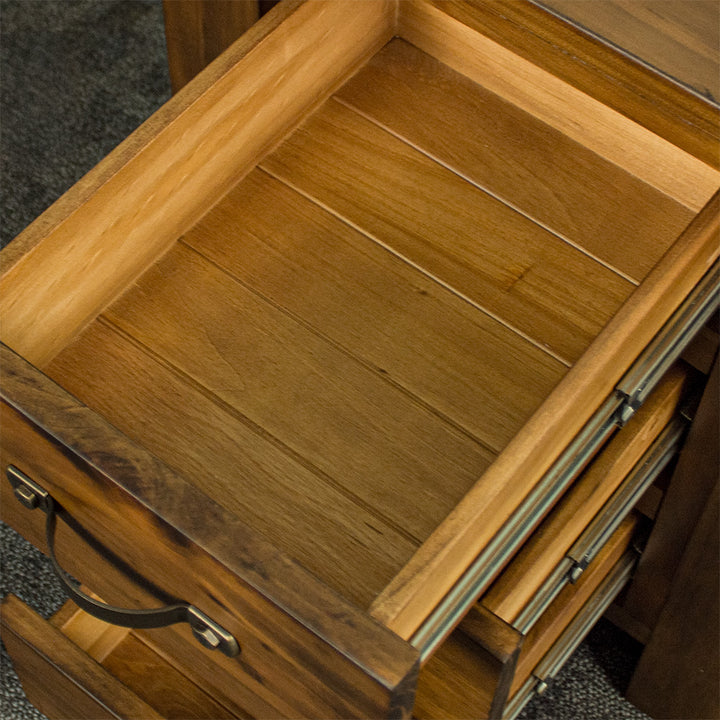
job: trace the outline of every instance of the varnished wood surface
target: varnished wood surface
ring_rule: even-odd
[[[183,675],[175,666],[132,630],[104,622],[79,609],[73,601],[68,601],[48,622],[65,637],[100,665],[142,701],[146,702],[160,715],[167,720],[228,720],[238,716],[237,709],[232,713],[217,702],[193,682]]]
[[[703,397],[657,518],[655,530],[652,534],[623,607],[647,631],[646,646],[628,690],[628,697],[652,717],[705,718],[717,714],[719,706],[718,627],[718,469],[720,465],[720,371],[716,359]]]
[[[142,349],[105,323],[96,323],[50,366],[50,372],[62,380],[65,387],[184,476],[197,483],[198,489],[262,534],[325,581],[338,592],[361,605],[368,605],[410,556],[417,545],[390,524],[349,496],[297,457],[293,457],[269,437],[256,430],[228,407],[223,406],[175,371],[147,355]],[[111,386],[133,389],[129,392],[107,392]]]
[[[564,239],[636,281],[641,280],[692,218],[692,212],[566,135],[401,40],[394,40],[371,59],[335,96],[492,195],[499,198]],[[594,304],[610,315],[615,308],[609,286],[618,280],[608,277],[607,295],[598,294]]]
[[[414,715],[421,720],[466,720],[470,718],[488,718],[498,689],[502,667],[500,662],[466,635],[458,633],[447,640],[423,668],[419,679]]]
[[[446,16],[433,3],[407,2],[396,19],[394,3],[351,3],[329,3],[289,4],[181,93],[159,119],[32,229],[8,254],[1,300],[5,338],[36,363],[47,364],[120,293],[133,286],[96,326],[140,349],[158,377],[171,377],[174,396],[160,414],[172,432],[173,405],[188,404],[189,386],[220,410],[223,449],[240,423],[282,451],[281,470],[318,475],[356,507],[382,507],[386,524],[354,529],[360,538],[389,529],[408,540],[398,554],[439,528],[383,590],[372,608],[377,624],[249,531],[235,513],[219,507],[139,447],[119,439],[107,423],[26,368],[11,372],[13,399],[5,409],[14,434],[4,456],[29,463],[109,546],[119,537],[119,552],[138,568],[150,560],[168,593],[193,596],[248,639],[242,666],[223,658],[198,663],[187,636],[173,630],[164,646],[179,651],[181,667],[216,689],[224,704],[259,715],[372,716],[409,713],[416,666],[416,652],[380,625],[409,638],[506,519],[717,255],[717,209],[706,209],[626,303],[628,283],[614,272],[343,104],[333,99],[264,164],[267,172],[315,200],[380,248],[455,294],[469,308],[482,308],[548,356],[575,365],[495,461],[490,439],[476,443],[465,428],[408,388],[379,375],[383,365],[323,334],[303,314],[257,296],[225,270],[199,257],[191,278],[211,279],[192,306],[176,259],[194,252],[176,240],[245,175],[269,149],[389,38],[397,26],[431,52],[482,84],[500,66],[500,82],[487,88],[695,212],[717,186],[717,173],[703,164],[716,162],[715,116],[663,85],[631,72],[614,96],[611,85],[630,67],[594,57],[587,44],[569,44],[582,63],[556,50],[565,30],[522,4],[511,4],[503,18],[493,8],[445,2]],[[470,50],[479,27],[578,86],[543,79],[541,93],[511,52],[498,52],[499,66]],[[116,572],[94,565],[88,575],[120,602],[145,603],[153,597]],[[336,150],[319,142],[316,157],[304,147],[306,128],[318,127],[351,154],[332,157]],[[297,142],[311,171],[292,179],[280,158]],[[110,534],[96,508],[99,496],[116,524]],[[402,504],[411,492],[419,514],[400,518]],[[333,174],[352,191],[345,199],[322,174]],[[597,303],[612,277],[620,278],[610,302]],[[171,569],[181,559],[192,580],[183,583]],[[238,369],[246,361],[259,385],[248,385]],[[277,373],[293,380],[289,397],[276,384]],[[612,111],[584,99],[583,90],[613,105]],[[204,455],[218,447],[209,427]],[[129,542],[138,531],[148,541],[139,548]],[[481,233],[486,239],[480,263],[476,238]],[[249,321],[247,334],[238,333],[239,316]],[[253,421],[238,412],[237,404],[252,409]],[[193,433],[203,420],[196,411],[190,422]],[[338,467],[350,468],[349,477],[333,478]],[[317,157],[338,161],[335,168],[323,167]],[[30,421],[15,410],[33,406]],[[133,360],[131,375],[149,367]],[[497,45],[479,42],[493,58]],[[369,162],[379,177],[360,173]],[[673,141],[701,159],[697,161],[672,145]],[[636,126],[622,114],[646,124],[652,132]],[[381,484],[378,469],[392,470]],[[379,575],[399,561],[393,556]],[[75,368],[78,379],[89,366]]]
[[[326,477],[333,478],[334,484],[418,541],[424,539],[487,468],[495,455],[319,336],[287,316],[184,245],[179,245],[143,277],[139,284],[110,308],[105,316],[242,418]]]
[[[600,109],[604,106],[630,119],[637,128],[645,128],[717,169],[720,155],[719,114],[717,108],[689,93],[675,83],[647,70],[643,65],[607,46],[565,22],[559,21],[537,5],[529,2],[469,3],[458,0],[410,0],[401,4],[399,21],[400,35],[443,61],[473,77],[479,72],[482,78],[496,77],[504,88],[527,98],[535,105],[538,98],[535,87],[560,89],[553,98],[555,106],[543,110],[551,119],[570,97],[576,112],[560,112],[568,120],[577,122],[576,129],[600,139],[608,114]],[[658,144],[658,154],[644,159],[636,155],[621,137],[626,130],[635,135],[635,130],[614,118],[611,122],[618,135],[600,143],[628,151],[636,157],[623,160],[652,173],[652,164],[662,169],[663,143]],[[542,79],[523,59],[555,76],[555,80]],[[491,44],[486,46],[484,38],[476,47],[477,37],[471,30],[480,31]],[[587,103],[580,97],[583,93],[596,102]],[[596,116],[584,115],[594,105]],[[567,93],[567,87],[579,90],[579,94]],[[506,50],[515,56],[508,64]],[[691,189],[678,177],[681,185]]]
[[[710,718],[720,715],[720,604],[718,599],[720,582],[720,485],[716,477],[715,486],[709,495],[673,581],[671,590],[664,608],[638,664],[628,689],[628,699],[654,718],[686,718],[690,720]]]
[[[255,0],[163,0],[163,9],[169,68],[172,90],[175,94],[183,87],[243,33],[251,27],[259,18],[259,3]]]
[[[163,717],[70,641],[58,630],[12,594],[3,600],[0,616],[2,639],[12,659],[13,665],[21,680],[25,693],[36,708],[53,720],[159,720]]]
[[[46,487],[86,531],[157,586],[151,593],[130,578],[79,552],[61,558],[67,569],[112,604],[147,607],[159,604],[157,593],[193,603],[238,637],[243,648],[242,662],[202,649],[184,626],[158,632],[157,644],[175,646],[182,671],[201,680],[226,706],[253,709],[246,704],[256,696],[277,714],[316,717],[399,715],[411,700],[417,652],[318,582],[245,527],[239,519],[220,508],[152,456],[120,435],[112,426],[3,348],[3,466],[13,463]],[[15,502],[3,483],[3,513],[10,512],[10,523],[31,513]],[[42,547],[42,517],[38,517],[30,537]],[[187,637],[185,650],[178,650],[178,641]],[[22,406],[24,415],[12,408]]]
[[[632,540],[637,522],[637,516],[630,515],[622,523],[575,585],[567,585],[543,614],[527,635],[521,649],[510,697],[520,688],[538,663],[580,610],[584,607],[594,592],[598,588],[627,550]]]
[[[280,182],[255,170],[182,239],[249,289],[427,405],[496,452],[508,442],[565,372],[563,365],[392,254]]]
[[[671,370],[628,424],[606,446],[560,501],[481,600],[483,606],[509,623],[513,622],[547,577],[565,556],[586,526],[595,516],[675,414],[688,380],[687,372],[677,365]]]
[[[625,602],[628,611],[650,631],[657,623],[688,544],[694,532],[718,477],[720,462],[720,445],[718,441],[718,406],[720,402],[720,369],[716,360],[687,440],[657,518],[654,532],[641,558],[636,575]]]
[[[100,170],[93,172],[67,202],[52,207],[16,246],[3,256],[5,270],[0,280],[0,310],[4,342],[35,364],[47,363],[67,342],[160,256],[274,144],[317,103],[390,38],[395,9],[390,1],[376,0],[350,4],[334,1],[320,4],[292,2],[260,21],[245,37],[158,113],[138,136]],[[321,41],[332,31],[334,43]]]
[[[210,720],[233,720],[239,717],[237,712],[232,712],[222,706],[194,683],[190,681],[169,662],[163,659],[134,634],[129,634],[102,662],[103,667],[156,709],[166,720],[188,720],[192,718]]]
[[[590,3],[583,0],[539,0],[539,4],[554,10],[570,20],[686,85],[716,104],[720,103],[720,5],[714,0],[594,0]]]
[[[261,163],[261,167],[313,199],[469,301],[569,363],[575,361],[630,291],[628,282],[519,213],[338,102],[332,100],[319,109],[273,153]]]
[[[692,289],[719,256],[718,229],[720,222],[720,199],[716,196],[698,216],[596,339],[591,348],[573,368],[448,518],[424,544],[373,605],[373,614],[402,636],[410,637],[439,600],[452,586],[525,495],[608,395],[636,357],[662,326],[672,311]]]

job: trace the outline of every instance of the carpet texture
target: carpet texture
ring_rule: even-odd
[[[170,97],[161,3],[157,0],[0,0],[0,156],[1,160],[0,241],[6,244],[60,195]],[[608,623],[601,622],[576,652],[545,695],[532,701],[521,716],[527,720],[640,720],[646,717],[621,697],[640,648]],[[14,593],[47,618],[62,605],[64,598],[47,559],[5,525],[0,526],[1,557],[0,594]],[[44,717],[27,702],[3,647],[1,659],[0,717],[6,720],[40,720]]]

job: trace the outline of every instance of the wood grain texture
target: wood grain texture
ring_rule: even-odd
[[[491,463],[494,454],[319,336],[243,286],[186,246],[178,246],[142,278],[137,286],[106,311],[106,317],[263,432],[377,513],[413,538],[422,542]]]
[[[90,615],[77,607],[74,602],[68,601],[49,621],[52,626],[60,630],[64,636],[110,673],[113,677],[167,720],[189,720],[193,718],[211,720],[229,720],[237,716],[237,709],[232,713],[185,676],[170,662],[132,630],[107,623]],[[99,601],[103,601],[88,590],[84,590]]]
[[[715,196],[613,318],[580,361],[575,365],[534,415],[447,519],[424,544],[373,605],[373,614],[403,637],[411,637],[439,599],[443,597],[486,544],[499,529],[523,497],[542,477],[557,456],[577,433],[609,394],[637,356],[720,255],[720,198]]]
[[[414,551],[416,544],[352,496],[342,492],[331,479],[323,476],[226,407],[216,402],[179,374],[148,356],[142,349],[105,323],[95,323],[55,360],[47,371],[68,390],[191,482],[207,496],[244,521],[350,601],[367,607]]]
[[[102,662],[102,666],[132,690],[141,698],[152,704],[162,716],[168,720],[232,720],[239,717],[236,712],[231,712],[222,706],[210,695],[188,679],[176,668],[147,645],[134,634],[130,633]]]
[[[241,521],[214,503],[65,392],[3,346],[2,357],[3,466],[12,462],[44,485],[89,535],[156,584],[154,589],[102,562],[89,561],[84,551],[61,557],[63,564],[110,603],[151,608],[163,595],[193,603],[239,638],[243,651],[240,659],[231,659],[202,649],[184,626],[155,632],[158,646],[171,646],[184,673],[203,682],[229,708],[239,707],[256,714],[247,702],[260,697],[264,709],[275,708],[275,714],[316,717],[399,716],[411,706],[418,657],[415,650],[336,595],[246,527]],[[31,515],[14,500],[3,482],[3,511],[14,526],[17,515]],[[42,516],[29,534],[42,546]]]
[[[537,664],[577,614],[586,604],[596,590],[629,548],[637,523],[637,517],[631,514],[622,523],[575,585],[567,585],[543,614],[527,635],[523,644],[517,664],[516,672],[510,693],[511,697],[523,684]]]
[[[338,102],[330,101],[317,111],[261,164],[262,168],[296,188],[462,296],[568,362],[574,362],[629,293],[628,282],[515,211]]]
[[[70,641],[58,630],[13,595],[8,595],[3,601],[0,616],[2,639],[11,657],[26,694],[35,707],[53,720],[159,720],[163,717]]]
[[[643,278],[690,221],[694,213],[560,132],[401,40],[394,40],[362,67],[335,95],[348,105],[550,230],[638,282]]]
[[[461,632],[450,636],[423,668],[419,680],[414,716],[422,720],[430,719],[445,720],[466,720],[470,718],[485,718],[492,717],[490,713],[501,676],[502,664],[488,652]]]
[[[658,514],[654,530],[639,563],[637,571],[624,603],[625,608],[638,621],[651,630],[655,627],[663,611],[685,552],[695,532],[718,478],[720,463],[720,419],[720,368],[716,358],[688,436]]]
[[[72,200],[50,209],[44,218],[4,260],[5,271],[0,281],[0,310],[4,342],[36,364],[46,363],[70,340],[188,228],[320,99],[333,91],[352,70],[388,40],[394,21],[394,3],[380,0],[349,4],[332,0],[319,3],[290,3],[272,12],[187,88],[120,154],[85,181]],[[332,31],[334,43],[321,41]]]
[[[670,370],[637,413],[619,433],[605,446],[522,548],[480,601],[483,607],[511,624],[541,586],[547,577],[563,559],[586,526],[599,511],[675,414],[688,382],[688,374],[682,367],[676,366]]]
[[[553,10],[648,64],[690,87],[716,104],[720,103],[720,5],[713,0],[595,0],[591,3],[575,0],[541,0],[541,4]]]
[[[607,151],[622,166],[658,179],[670,190],[676,185],[675,197],[686,196],[689,201],[703,203],[698,180],[692,180],[697,164],[683,161],[679,148],[717,169],[720,146],[718,109],[672,82],[558,18],[532,2],[464,2],[460,0],[408,0],[400,4],[399,34],[418,47],[511,100],[513,96],[542,114],[551,124],[558,121],[577,139],[588,138],[596,151]],[[717,174],[700,172],[708,180],[717,187]],[[642,146],[655,151],[643,158]],[[672,166],[676,165],[678,174],[673,183]]]
[[[173,93],[177,92],[255,23],[259,17],[259,3],[254,0],[163,0],[163,8],[170,78]]]
[[[468,432],[496,452],[507,443],[566,371],[563,365],[382,248],[281,183],[255,170],[184,236],[183,241],[232,274],[238,281],[355,357]]]

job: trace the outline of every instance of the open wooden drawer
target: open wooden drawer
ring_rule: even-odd
[[[133,608],[180,605],[178,624],[149,632],[159,649],[233,714],[263,717],[372,717],[408,715],[414,708],[418,673],[433,657],[606,440],[630,419],[718,302],[718,189],[716,116],[709,106],[591,41],[531,4],[326,1],[280,5],[4,250],[0,295],[3,349],[3,458],[27,504],[49,508],[39,493],[47,490],[62,521],[55,540],[60,564],[110,603]],[[41,548],[48,514],[19,506],[3,483],[3,516]]]

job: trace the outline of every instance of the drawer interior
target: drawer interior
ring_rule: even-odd
[[[674,197],[660,171],[637,171],[580,139],[541,112],[457,71],[402,38],[393,39],[368,60],[217,201],[121,294],[43,365],[50,376],[356,604],[367,609],[499,455],[686,226],[708,194],[710,170],[677,153],[687,168],[698,170],[693,197],[681,187]]]
[[[108,624],[89,615],[69,601],[49,620],[44,620],[15,596],[10,595],[3,602],[2,633],[18,672],[25,691],[39,709],[50,717],[95,720],[110,718],[185,720],[192,718],[211,718],[219,720],[242,717],[236,709],[231,712],[175,667],[145,634]]]

